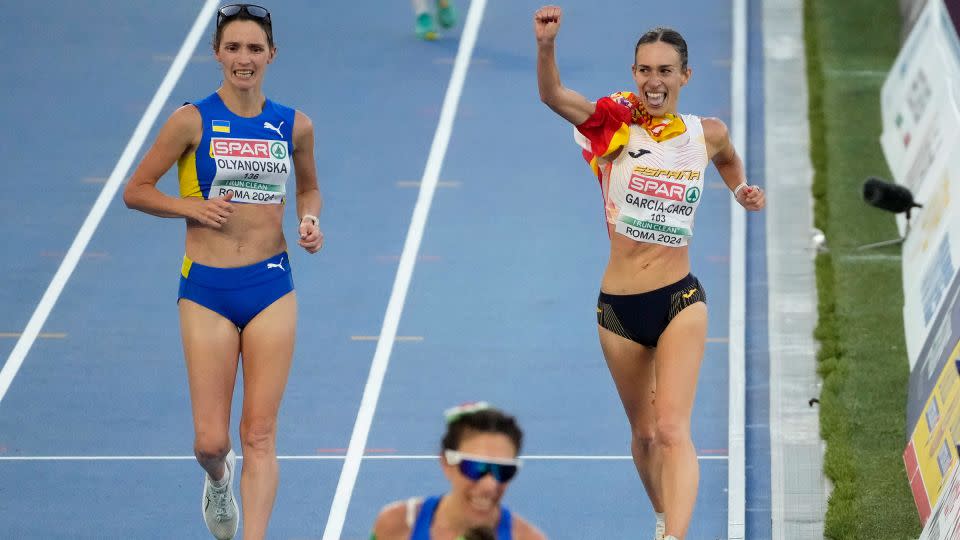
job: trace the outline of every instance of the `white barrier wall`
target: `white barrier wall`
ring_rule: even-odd
[[[899,2],[902,21],[902,35],[904,36],[908,35],[923,9],[925,5],[925,0],[900,0]]]
[[[904,455],[905,467],[924,530],[924,539],[956,539],[960,483],[958,444],[960,440],[960,40],[943,0],[928,0],[917,17],[881,90],[882,132],[881,145],[895,181],[910,190],[923,208],[914,209],[909,222],[902,214],[896,219],[902,236],[903,314],[908,359],[911,372],[907,410],[908,440]]]
[[[909,34],[926,4],[926,0],[899,0],[900,12],[902,19],[902,35],[904,39]],[[944,0],[945,4],[949,12],[953,15],[954,27],[960,27],[960,0]]]
[[[957,540],[960,536],[960,479],[957,467],[947,482],[948,489],[945,489],[938,501],[927,526],[923,530],[919,540]]]
[[[960,43],[941,0],[930,0],[902,48],[881,90],[881,106],[883,125],[881,144],[895,181],[911,190],[917,200],[930,207],[914,211],[915,218],[906,237],[903,254],[904,318],[908,356],[911,369],[915,366],[918,356],[941,305],[960,260],[960,232],[949,234],[956,224],[955,198],[949,196],[949,178],[958,172],[946,162],[960,147],[957,143],[960,132]],[[897,218],[901,234],[906,234],[906,221],[902,216]]]

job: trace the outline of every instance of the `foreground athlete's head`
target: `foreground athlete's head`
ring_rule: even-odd
[[[662,117],[669,113],[676,114],[680,88],[685,86],[693,72],[688,65],[688,54],[687,43],[677,31],[669,28],[658,27],[643,34],[637,42],[632,70],[638,90],[638,96],[648,112],[657,117]]]
[[[441,442],[441,462],[444,473],[451,485],[451,490],[446,497],[462,514],[466,522],[473,527],[483,526],[495,527],[499,518],[500,501],[504,494],[508,484],[518,471],[520,463],[517,457],[521,449],[523,434],[514,417],[483,403],[474,403],[447,410],[447,431]]]

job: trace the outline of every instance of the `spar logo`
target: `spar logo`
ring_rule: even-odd
[[[631,190],[652,197],[676,201],[683,201],[686,193],[686,189],[683,185],[676,183],[647,177],[634,173],[631,177],[628,188]]]
[[[277,159],[285,159],[287,155],[286,147],[285,143],[281,142],[274,142],[271,146],[271,154]]]
[[[271,159],[271,153],[268,141],[259,140],[215,138],[211,140],[211,157],[218,157],[249,158]]]

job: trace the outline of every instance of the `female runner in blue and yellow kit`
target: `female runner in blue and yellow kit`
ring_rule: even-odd
[[[701,197],[705,170],[710,159],[739,204],[750,211],[764,208],[763,190],[746,182],[745,169],[730,140],[726,126],[718,119],[676,114],[679,92],[691,77],[685,40],[675,31],[660,27],[642,35],[636,46],[632,70],[637,92],[620,92],[593,102],[562,85],[555,59],[555,40],[563,17],[560,7],[548,6],[536,11],[533,23],[538,49],[538,82],[541,101],[576,127],[575,136],[601,183],[611,247],[596,311],[601,347],[631,426],[631,447],[635,465],[658,517],[655,538],[684,538],[690,522],[697,493],[699,470],[690,428],[696,385],[706,340],[707,320],[706,297],[700,282],[690,273],[688,242],[692,236],[694,214]]]
[[[195,429],[194,454],[206,472],[202,502],[204,520],[215,538],[234,538],[239,524],[239,511],[232,492],[235,458],[229,432],[231,404],[240,356],[242,361],[244,385],[240,437],[244,460],[240,482],[246,539],[264,538],[279,482],[275,444],[277,416],[292,360],[297,304],[282,225],[288,175],[295,171],[299,245],[313,254],[324,244],[317,217],[322,204],[317,182],[312,122],[305,114],[266,99],[261,89],[267,66],[276,57],[270,13],[259,5],[233,4],[219,9],[213,44],[215,56],[222,66],[223,83],[216,92],[198,102],[182,106],[171,115],[125,188],[124,200],[128,207],[161,217],[186,218],[186,242],[178,302]],[[168,196],[156,189],[157,180],[176,162],[179,170],[180,198]]]
[[[509,483],[518,471],[520,463],[517,457],[522,444],[522,431],[513,417],[482,402],[463,405],[446,411],[447,430],[441,441],[441,466],[452,487],[447,494],[425,498],[416,497],[388,504],[378,515],[370,540],[470,540],[476,538],[489,538],[492,533],[499,540],[544,540],[545,536],[533,525],[500,504]]]

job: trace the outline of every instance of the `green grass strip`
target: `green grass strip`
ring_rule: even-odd
[[[897,0],[805,0],[804,10],[808,81],[815,226],[825,233],[829,251],[816,256],[816,272],[819,300],[819,320],[814,336],[821,342],[817,368],[823,380],[820,408],[821,433],[827,445],[823,469],[833,484],[826,517],[825,536],[831,539],[915,539],[920,533],[919,519],[908,484],[902,458],[905,442],[905,412],[909,374],[902,321],[902,289],[899,246],[863,251],[857,246],[897,237],[893,216],[865,205],[859,193],[864,179],[872,174],[890,178],[879,143],[881,127],[878,92],[899,48],[900,19]]]

